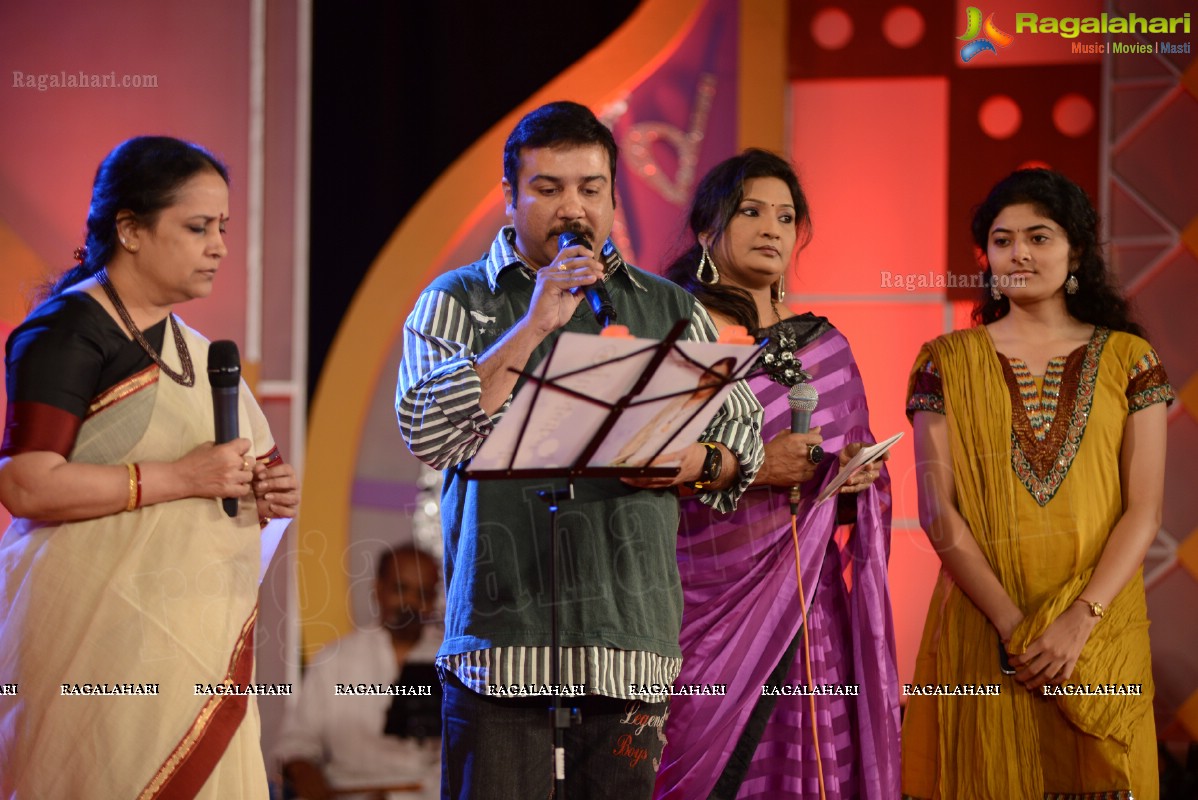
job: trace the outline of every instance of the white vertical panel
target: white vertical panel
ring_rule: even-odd
[[[262,356],[261,328],[262,324],[262,260],[264,233],[264,181],[265,161],[264,146],[265,110],[266,36],[266,0],[252,0],[250,8],[250,65],[248,153],[246,243],[246,327],[243,358],[260,363]]]

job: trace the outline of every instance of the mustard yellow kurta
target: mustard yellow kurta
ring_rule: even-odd
[[[1051,362],[1042,383],[1033,380],[1022,363],[997,353],[984,327],[949,334],[924,345],[912,373],[908,409],[946,414],[958,507],[999,580],[1026,617],[1007,648],[1019,654],[1081,594],[1123,509],[1119,462],[1124,429],[1129,413],[1172,398],[1164,371],[1149,344],[1139,337],[1098,328],[1086,346]],[[998,696],[910,695],[903,730],[903,796],[952,800],[1042,798],[1157,798],[1158,787],[1148,626],[1142,569],[1118,595],[1088,639],[1069,683],[1138,694],[1046,696],[1029,690],[999,671],[997,631],[942,569],[934,591],[916,665],[915,682],[921,685],[999,684]]]

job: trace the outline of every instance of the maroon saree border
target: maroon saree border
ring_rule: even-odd
[[[248,695],[211,695],[188,730],[139,795],[137,800],[190,800],[196,796],[221,758],[245,716],[248,706]],[[252,680],[254,648],[253,637],[258,610],[256,605],[234,647],[224,681],[225,685],[248,685]]]

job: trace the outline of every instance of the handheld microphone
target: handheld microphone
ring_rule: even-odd
[[[791,387],[788,393],[788,401],[791,411],[791,433],[805,433],[809,431],[810,427],[811,416],[818,403],[818,391],[810,383],[800,383]]]
[[[799,383],[790,388],[787,399],[791,410],[791,433],[805,433],[809,431],[812,413],[816,408],[818,401],[818,391],[810,383]],[[808,451],[808,459],[814,464],[818,464],[824,456],[824,450],[818,445],[813,445]],[[789,496],[792,514],[796,514],[800,495],[800,488],[796,486],[791,488]]]
[[[238,396],[241,368],[238,348],[235,342],[228,340],[219,340],[211,343],[208,352],[208,376],[211,387],[215,422],[215,440],[217,444],[223,444],[239,437],[238,407]],[[221,504],[229,518],[237,515],[239,498],[224,498]]]
[[[617,315],[609,295],[602,281],[584,287],[584,294],[591,307],[600,326],[605,327],[616,321]],[[568,231],[560,234],[558,238],[559,251],[572,246],[581,245],[589,249],[593,249],[592,244],[582,235],[572,231]]]

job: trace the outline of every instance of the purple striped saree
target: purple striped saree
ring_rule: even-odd
[[[819,797],[809,696],[778,695],[755,748],[738,746],[764,685],[802,629],[787,490],[764,487],[746,492],[734,514],[721,514],[696,501],[684,500],[678,539],[678,558],[685,602],[680,642],[685,660],[676,686],[726,684],[726,696],[686,695],[673,697],[666,732],[667,742],[654,797],[687,800],[710,797],[777,798]],[[807,598],[812,677],[814,686],[858,686],[858,694],[815,696],[819,748],[828,798],[897,798],[899,790],[899,705],[894,636],[887,583],[890,525],[889,477],[885,470],[870,488],[856,496],[856,523],[837,535],[835,498],[815,508],[817,492],[835,475],[836,453],[852,441],[874,442],[860,374],[845,336],[825,325],[813,341],[800,338],[797,354],[821,397],[811,425],[820,427],[828,457],[804,488],[797,520],[803,583]],[[763,437],[767,441],[790,426],[786,387],[763,375],[749,381],[765,410]],[[805,658],[801,640],[792,664],[780,681],[783,686],[806,686]],[[740,781],[721,777],[734,753],[748,761]]]

